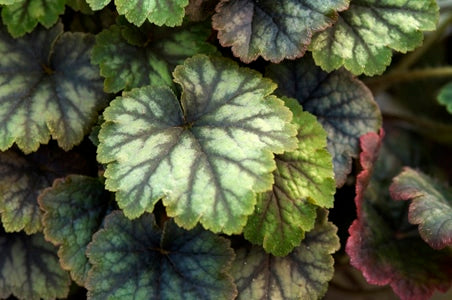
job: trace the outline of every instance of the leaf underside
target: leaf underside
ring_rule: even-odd
[[[276,168],[272,152],[278,153],[295,148],[295,127],[289,123],[292,115],[280,100],[270,94],[275,88],[273,83],[261,77],[257,72],[240,68],[229,60],[198,55],[187,60],[183,66],[178,66],[174,73],[175,81],[182,86],[182,94],[180,102],[168,87],[155,87],[149,86],[127,92],[113,101],[104,113],[105,121],[99,133],[98,161],[108,164],[105,174],[107,190],[116,191],[116,200],[127,216],[133,218],[153,209],[155,203],[162,198],[169,216],[173,216],[178,224],[188,229],[201,222],[205,228],[215,232],[240,233],[245,224],[247,215],[252,213],[255,203],[255,192],[261,192],[271,188],[273,178],[271,172]]]
[[[146,214],[137,219],[132,221],[128,219],[119,211],[115,211],[106,218],[103,229],[96,233],[88,247],[87,254],[93,266],[89,273],[87,284],[88,299],[233,299],[237,293],[231,277],[227,273],[234,255],[229,245],[229,241],[210,232],[202,230],[199,226],[189,231],[184,230],[176,226],[173,221],[167,221],[162,230],[156,224],[152,215]]]
[[[270,0],[255,1],[251,0],[223,0],[218,4],[212,23],[213,28],[218,30],[218,37],[222,46],[232,46],[232,50],[235,56],[239,57],[243,62],[248,63],[255,60],[260,56],[267,60],[277,63],[286,58],[294,58],[303,56],[314,32],[320,31],[333,24],[337,18],[337,12],[347,8],[350,0],[331,0],[325,1],[301,0],[282,0],[278,1]]]

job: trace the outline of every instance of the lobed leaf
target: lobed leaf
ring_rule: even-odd
[[[429,245],[435,249],[441,249],[452,244],[452,192],[450,188],[446,188],[437,183],[431,177],[407,167],[398,176],[394,178],[390,187],[391,197],[396,200],[412,200],[409,209],[409,213],[408,217],[411,224],[419,225],[419,232],[421,236]]]
[[[279,99],[270,94],[276,86],[270,81],[262,78],[257,72],[240,68],[229,60],[198,55],[187,60],[183,66],[178,66],[174,72],[175,81],[181,85],[182,91],[180,102],[169,87],[155,87],[149,86],[127,92],[113,101],[104,113],[105,122],[99,133],[98,161],[108,164],[105,174],[107,189],[117,192],[115,198],[127,217],[135,218],[147,211],[152,211],[155,203],[162,198],[169,216],[175,217],[177,223],[188,229],[194,227],[197,222],[201,222],[205,228],[217,232],[221,231],[229,234],[241,232],[248,215],[252,213],[255,203],[255,192],[262,192],[271,188],[273,177],[271,173],[275,168],[273,152],[278,153],[295,148],[295,127],[289,123],[292,115]]]
[[[326,207],[332,207],[336,188],[331,157],[326,148],[326,133],[313,115],[303,111],[297,100],[285,98],[285,103],[294,114],[293,122],[298,128],[298,148],[294,151],[284,153],[275,157],[277,168],[273,173],[274,177],[274,182],[272,190],[258,195],[255,211],[248,219],[248,223],[244,229],[245,238],[253,243],[263,245],[265,251],[278,256],[285,256],[291,252],[294,247],[298,246],[304,237],[304,233],[314,227],[317,206]]]
[[[62,32],[64,27],[60,23],[49,30],[39,29],[20,39],[12,39],[4,30],[0,30],[0,150],[4,151],[16,143],[20,149],[26,153],[36,151],[41,143],[47,144],[51,136],[58,141],[59,146],[66,150],[81,142],[85,134],[89,132],[91,125],[96,121],[97,111],[105,105],[106,98],[103,92],[102,81],[98,73],[98,69],[90,64],[89,56],[94,40],[92,36],[79,33]]]
[[[31,234],[41,230],[42,226],[41,221],[41,213],[37,201],[38,196],[43,189],[51,185],[53,180],[68,173],[86,173],[89,171],[88,162],[82,158],[76,153],[44,148],[39,151],[28,156],[19,153],[12,150],[4,152],[0,152],[0,209],[2,224],[6,231],[10,232],[24,230],[27,234]]]
[[[347,8],[350,0],[329,0],[325,1],[305,0],[281,0],[277,1],[271,0],[256,1],[252,0],[223,0],[217,5],[216,12],[212,19],[213,28],[218,30],[218,37],[222,46],[232,46],[232,52],[244,62],[248,63],[255,60],[260,56],[267,60],[277,63],[286,58],[294,58],[303,56],[314,32],[323,30],[334,23],[337,18],[337,12]]]
[[[146,20],[159,26],[164,25],[174,27],[182,24],[183,18],[185,13],[184,9],[188,4],[188,0],[167,0],[163,1],[159,0],[115,0],[116,9],[120,15],[125,15],[128,21],[140,27]],[[101,9],[111,2],[111,0],[87,0],[88,3],[93,10],[97,10]]]
[[[445,106],[446,106],[448,112],[452,114],[452,82],[451,82],[442,87],[442,88],[439,93],[437,99],[439,103]]]
[[[2,1],[2,4],[8,4],[2,10],[2,21],[7,27],[10,34],[16,38],[24,35],[24,34],[32,32],[38,23],[42,24],[44,27],[49,28],[57,23],[60,14],[64,13],[66,0],[18,0],[14,1]]]
[[[326,71],[330,72],[343,66],[354,74],[365,74],[370,76],[382,73],[390,63],[393,50],[405,53],[421,45],[423,40],[422,30],[435,30],[439,15],[439,10],[435,0],[352,0],[348,9],[340,13],[338,20],[333,26],[315,35],[309,47],[312,52],[316,64]]]
[[[122,299],[126,298],[145,299],[233,299],[237,293],[231,277],[227,273],[234,255],[228,241],[207,231],[202,230],[199,226],[192,230],[186,231],[178,227],[171,221],[166,222],[163,229],[158,228],[152,215],[146,214],[133,221],[127,219],[120,211],[115,211],[106,218],[104,228],[95,234],[87,252],[90,261],[93,265],[87,281],[88,299]]]
[[[256,300],[261,299],[320,299],[328,289],[328,282],[333,276],[334,270],[333,266],[334,262],[331,254],[338,250],[340,246],[336,233],[337,229],[331,222],[327,222],[327,212],[320,208],[314,229],[307,233],[301,245],[297,247],[287,257],[275,257],[266,253],[259,247],[254,246],[250,249],[241,248],[236,251],[236,258],[232,267],[232,272],[239,292],[238,299]]]
[[[137,39],[143,39],[132,44],[130,40],[136,33],[130,33],[131,27],[127,25],[113,25],[96,36],[96,43],[93,49],[92,62],[99,65],[101,74],[105,78],[104,85],[104,91],[115,93],[124,89],[129,90],[136,87],[141,87],[148,84],[173,86],[171,73],[177,65],[182,63],[187,58],[199,53],[214,53],[215,48],[206,42],[210,29],[201,24],[195,24],[181,29],[169,31],[162,29],[153,29],[151,43],[148,37],[144,37],[139,33]]]
[[[12,294],[18,298],[30,300],[65,298],[69,292],[70,279],[67,273],[60,268],[55,248],[51,244],[46,242],[41,234],[36,234],[28,236],[23,233],[5,234],[0,226],[0,252],[2,256],[0,260],[0,297],[5,300]]]
[[[80,175],[71,175],[65,178],[61,178],[54,181],[52,186],[44,190],[39,197],[39,204],[44,213],[43,217],[44,231],[45,238],[56,246],[59,246],[58,255],[62,268],[71,272],[71,276],[79,285],[84,286],[88,272],[91,266],[85,254],[86,248],[91,239],[93,234],[100,228],[109,206],[109,202],[104,193],[104,185],[99,179]]]
[[[305,110],[315,115],[326,131],[328,136],[328,150],[332,154],[336,183],[338,187],[342,186],[351,170],[352,158],[357,158],[359,151],[359,137],[367,132],[376,131],[381,127],[382,120],[380,111],[369,89],[360,81],[355,78],[347,71],[341,70],[330,73],[325,72],[315,65],[311,58],[305,57],[294,62],[284,62],[278,65],[270,65],[266,71],[266,75],[275,81],[278,85],[277,94],[292,97],[298,100]]]

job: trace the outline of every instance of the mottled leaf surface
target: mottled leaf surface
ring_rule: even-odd
[[[309,46],[317,65],[329,72],[343,66],[356,75],[363,73],[370,76],[382,73],[390,63],[393,50],[405,53],[421,45],[423,40],[423,31],[435,29],[439,14],[437,5],[435,0],[352,0],[348,9],[340,13],[338,21],[331,27],[317,34],[312,38],[312,42]]]
[[[215,11],[215,7],[217,4],[219,0],[189,0],[189,3],[185,9],[185,14],[188,19],[195,22],[202,21],[206,20],[206,19],[211,17]]]
[[[182,24],[183,18],[185,13],[184,9],[188,4],[189,0],[115,0],[114,2],[117,10],[120,15],[125,15],[128,21],[140,27],[147,19],[150,22],[160,26],[164,25],[173,27]],[[101,9],[111,2],[111,0],[87,0],[87,1],[93,10],[97,10]]]
[[[293,62],[284,62],[278,65],[272,65],[267,68],[266,75],[275,81],[278,85],[277,94],[292,97],[298,100],[305,110],[315,115],[328,134],[328,150],[332,155],[336,182],[337,186],[342,186],[351,170],[352,158],[356,158],[359,153],[359,136],[371,131],[378,131],[381,125],[381,114],[371,93],[363,83],[355,78],[347,71],[341,70],[330,73],[325,72],[315,65],[311,58],[307,57]]]
[[[104,112],[105,121],[99,133],[98,161],[108,164],[105,174],[107,190],[116,191],[116,200],[127,216],[133,218],[153,209],[155,203],[162,197],[169,216],[174,216],[177,223],[188,229],[201,222],[204,227],[215,232],[240,233],[248,216],[252,213],[255,203],[255,193],[271,189],[273,181],[272,171],[276,168],[272,152],[281,153],[285,150],[293,150],[296,146],[296,129],[290,122],[292,115],[281,100],[270,94],[277,86],[254,71],[239,67],[230,60],[197,55],[187,60],[183,66],[178,66],[174,72],[175,81],[182,86],[180,103],[170,88],[148,86],[130,91],[115,99]]]
[[[9,150],[5,152],[0,152],[0,209],[2,224],[6,231],[10,232],[24,230],[29,234],[37,232],[42,229],[41,218],[41,212],[38,205],[37,200],[39,193],[45,188],[50,186],[55,178],[62,176],[68,173],[80,173],[84,174],[88,172],[87,162],[76,153],[43,147],[39,151],[28,156],[25,156],[18,151]]]
[[[45,241],[42,234],[36,234],[29,236],[23,233],[6,234],[0,226],[0,298],[5,299],[12,294],[18,298],[30,300],[65,298],[69,292],[70,279],[68,274],[60,268],[55,247],[51,244]]]
[[[14,37],[18,37],[31,32],[36,26],[39,23],[48,28],[49,28],[57,23],[59,15],[63,13],[65,9],[65,0],[19,0],[15,1],[3,1],[3,4],[9,4],[2,9],[2,21],[7,27],[10,34]]]
[[[409,209],[409,222],[413,224],[419,225],[419,231],[422,238],[432,247],[436,249],[441,249],[452,244],[452,193],[451,189],[441,185],[428,176],[422,173],[406,167],[403,172],[393,179],[393,183],[390,187],[391,195],[395,200],[412,200]]]
[[[373,165],[369,165],[375,158],[378,153],[379,144],[378,139],[369,138],[365,143],[366,161],[363,165],[363,170],[357,179],[357,195],[355,199],[358,209],[358,216],[349,229],[350,236],[347,242],[346,251],[350,258],[350,263],[362,272],[367,281],[372,284],[381,285],[389,284],[397,295],[403,299],[429,299],[435,290],[447,291],[452,283],[452,249],[434,250],[420,238],[415,227],[407,222],[407,203],[391,199],[389,192],[390,177],[380,171],[386,169],[387,157],[380,156]],[[365,172],[373,171],[372,175],[361,175]],[[358,185],[361,187],[358,194]]]
[[[447,107],[448,112],[452,114],[452,82],[447,84],[440,90],[440,91],[438,95],[438,102],[443,105]]]
[[[284,256],[290,253],[294,247],[298,246],[304,237],[304,232],[313,229],[316,217],[316,207],[332,207],[336,188],[331,156],[326,149],[326,133],[314,116],[304,111],[295,99],[285,99],[286,104],[294,114],[293,123],[298,126],[298,148],[294,151],[275,156],[277,168],[273,173],[274,177],[274,182],[272,190],[258,195],[255,211],[248,219],[248,223],[244,229],[245,238],[253,243],[263,245],[265,251],[278,256]]]
[[[20,39],[12,39],[5,30],[0,30],[0,150],[6,150],[15,143],[25,153],[36,151],[40,145],[48,143],[51,136],[58,141],[59,146],[66,150],[81,142],[85,134],[89,132],[91,125],[96,121],[97,111],[105,105],[106,99],[104,94],[102,81],[97,67],[90,65],[90,52],[95,39],[91,36],[79,33],[62,32],[64,27],[60,23],[50,30],[38,29],[32,33]]]
[[[85,254],[86,248],[91,239],[93,234],[100,228],[109,205],[109,201],[104,192],[104,185],[99,179],[80,175],[71,175],[63,179],[59,179],[55,180],[52,186],[43,191],[39,198],[40,208],[44,211],[43,220],[45,238],[56,246],[59,246],[58,254],[62,267],[71,272],[71,277],[80,285],[84,285],[89,270],[91,266]]]
[[[265,59],[277,63],[286,58],[296,58],[304,54],[314,32],[320,31],[333,24],[337,18],[337,11],[343,10],[348,7],[349,0],[329,0],[325,1],[305,0],[263,0],[259,1],[249,0],[222,0],[216,8],[217,13],[213,17],[213,28],[218,30],[218,37],[222,46],[232,46],[232,52],[244,62],[248,63],[261,56]]]
[[[133,221],[127,219],[120,211],[115,211],[106,218],[103,229],[94,235],[92,243],[88,247],[87,255],[93,266],[89,274],[87,285],[89,299],[233,299],[237,293],[231,277],[227,274],[234,256],[233,250],[229,247],[229,241],[210,232],[202,230],[200,226],[190,231],[186,231],[176,226],[173,221],[167,221],[162,231],[155,223],[153,215],[146,214]]]
[[[331,254],[338,250],[340,246],[336,233],[337,229],[333,224],[327,221],[327,211],[320,209],[314,229],[307,233],[301,245],[297,247],[287,257],[276,257],[264,252],[261,247],[254,246],[249,249],[243,248],[236,250],[236,258],[232,267],[232,274],[235,279],[239,293],[238,299],[254,300],[273,299],[320,299],[326,292],[329,280],[333,277],[334,270],[333,266],[334,262]]]
[[[154,28],[150,33],[151,37],[146,37],[144,32],[130,32],[132,26],[122,25],[113,25],[96,36],[96,43],[93,50],[92,61],[100,66],[101,75],[105,77],[104,86],[105,91],[115,93],[124,89],[128,90],[150,84],[155,85],[163,85],[174,86],[171,73],[177,65],[182,64],[185,59],[199,53],[213,53],[216,49],[205,41],[210,33],[210,27],[203,26],[206,24],[197,24],[174,30],[158,29]],[[135,35],[134,44],[129,40]]]

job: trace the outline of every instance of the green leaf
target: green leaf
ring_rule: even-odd
[[[440,91],[437,98],[438,102],[443,105],[446,106],[448,112],[452,114],[452,82],[446,84]]]
[[[46,242],[41,234],[36,234],[28,236],[23,233],[5,234],[0,226],[0,251],[1,255],[0,264],[0,298],[5,299],[12,294],[20,299],[33,300],[63,298],[67,297],[69,291],[70,279],[67,273],[60,268],[55,248],[51,244]]]
[[[340,246],[336,233],[337,229],[333,224],[327,221],[327,211],[319,209],[315,228],[307,234],[301,245],[286,257],[275,257],[266,253],[259,247],[254,246],[250,249],[241,248],[236,251],[236,257],[231,270],[236,282],[239,293],[238,299],[256,300],[271,299],[320,299],[328,289],[328,282],[333,276],[334,270],[333,266],[334,262],[331,254],[338,250]]]
[[[38,23],[39,23],[48,28],[49,28],[57,23],[59,15],[63,13],[65,9],[65,0],[19,0],[14,2],[9,1],[11,5],[6,6],[2,10],[2,21],[7,27],[10,34],[15,38],[22,36],[26,33],[31,33]]]
[[[116,9],[120,15],[125,15],[128,21],[140,27],[146,20],[159,26],[164,25],[174,27],[182,24],[183,18],[185,13],[184,9],[188,4],[189,0],[167,0],[163,1],[157,0],[115,0]],[[87,0],[87,1],[93,10],[97,10],[101,9],[111,2],[110,0]]]
[[[169,87],[155,87],[149,86],[127,92],[112,101],[104,113],[105,122],[99,134],[98,161],[108,164],[105,174],[107,189],[117,192],[115,198],[127,217],[133,218],[153,209],[155,203],[162,198],[169,216],[175,217],[177,223],[189,230],[200,221],[205,228],[217,232],[221,231],[229,234],[241,232],[248,216],[252,213],[255,203],[255,192],[262,192],[270,189],[273,181],[272,171],[276,168],[272,152],[281,153],[285,150],[293,150],[296,146],[295,139],[296,129],[289,123],[293,115],[279,99],[270,94],[277,86],[257,72],[239,67],[230,60],[198,55],[186,60],[184,66],[178,66],[174,72],[175,81],[181,85],[182,91],[180,102]]]
[[[90,64],[90,53],[94,40],[93,36],[80,33],[62,33],[64,27],[60,23],[49,30],[39,29],[20,39],[12,39],[5,30],[0,31],[0,85],[0,150],[6,150],[16,143],[20,149],[26,153],[36,151],[41,143],[48,143],[50,136],[58,141],[59,146],[66,150],[81,142],[85,134],[89,132],[91,126],[96,120],[98,110],[105,106],[106,99],[98,69]]]
[[[222,0],[216,8],[217,13],[213,17],[213,28],[218,30],[218,37],[222,46],[232,46],[232,52],[244,62],[249,63],[261,56],[265,59],[277,63],[286,58],[294,58],[303,56],[314,32],[323,30],[334,23],[338,16],[337,11],[348,8],[349,0],[330,0],[324,1],[304,0],[300,1],[290,0],[275,1],[271,0],[254,1],[250,0]]]
[[[60,149],[53,149],[45,147],[27,157],[19,152],[9,150],[5,152],[0,152],[0,210],[3,226],[7,232],[24,230],[28,234],[34,233],[41,230],[42,226],[41,221],[41,212],[38,205],[37,199],[40,192],[45,188],[51,185],[54,179],[70,173],[74,173],[85,174],[90,172],[88,164],[92,164],[94,162],[87,161],[78,154],[74,152],[65,152]]]
[[[135,221],[128,220],[121,212],[115,211],[106,218],[103,229],[96,233],[88,247],[87,254],[93,266],[89,274],[87,285],[89,299],[233,299],[237,293],[231,277],[227,274],[234,256],[233,252],[229,245],[229,241],[210,232],[202,230],[199,226],[192,230],[186,231],[178,227],[170,220],[165,223],[163,230],[156,225],[153,215],[145,214]]]
[[[356,158],[359,153],[359,137],[367,132],[376,131],[381,127],[382,118],[378,107],[369,89],[360,81],[355,78],[347,71],[341,70],[330,73],[326,73],[316,66],[310,57],[306,56],[302,59],[292,62],[284,62],[278,65],[271,65],[267,68],[266,75],[275,81],[278,85],[277,94],[296,98],[305,110],[315,115],[328,134],[328,151],[332,153],[336,183],[338,187],[342,186],[351,170],[352,158]]]
[[[109,204],[108,198],[104,193],[104,185],[99,179],[78,175],[71,175],[63,179],[58,179],[54,181],[53,186],[46,189],[40,194],[39,199],[40,208],[44,211],[43,221],[45,238],[56,246],[59,246],[58,255],[63,269],[71,271],[71,276],[79,285],[84,286],[87,274],[91,266],[85,254],[86,247],[91,240],[92,236],[101,226],[104,216],[106,215]]]
[[[329,72],[342,66],[357,75],[363,73],[370,76],[382,73],[390,63],[392,54],[392,49],[404,53],[421,45],[423,40],[422,30],[435,30],[439,15],[439,10],[435,0],[352,0],[349,9],[340,13],[338,21],[331,27],[315,35],[309,47],[317,64]]]
[[[409,223],[419,225],[419,231],[421,236],[429,245],[435,249],[441,249],[452,244],[452,192],[450,188],[445,188],[426,175],[407,167],[403,172],[393,179],[393,183],[390,187],[391,195],[395,200],[412,200],[409,209]]]
[[[132,29],[130,25],[114,25],[97,35],[92,57],[93,63],[100,65],[101,75],[106,78],[104,84],[105,91],[115,93],[123,89],[128,90],[150,84],[157,85],[166,85],[173,86],[171,73],[178,64],[182,64],[185,59],[198,53],[203,53],[207,54],[215,52],[215,48],[205,41],[210,33],[210,29],[202,24],[191,25],[191,26],[169,31],[165,29],[154,29],[150,33],[151,39],[142,33],[130,32]],[[130,39],[136,35],[135,45],[130,44]],[[142,39],[142,45],[139,45],[140,39]]]
[[[66,4],[76,11],[79,11],[83,13],[84,14],[93,14],[93,12],[90,7],[86,1],[87,0],[66,0]]]
[[[245,238],[254,243],[263,245],[264,249],[268,252],[278,256],[285,256],[299,245],[304,236],[304,232],[313,229],[316,217],[316,206],[332,207],[336,188],[331,157],[326,148],[326,133],[313,115],[303,111],[297,101],[293,99],[285,99],[286,106],[290,107],[294,115],[293,123],[298,126],[298,149],[275,157],[277,168],[273,173],[275,182],[271,191],[258,195],[255,211],[248,219],[248,223],[244,229]]]

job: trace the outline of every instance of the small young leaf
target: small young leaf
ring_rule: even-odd
[[[175,81],[183,87],[180,102],[169,87],[155,87],[149,86],[132,90],[113,100],[104,113],[105,122],[99,134],[98,161],[108,164],[105,174],[107,190],[116,191],[116,200],[128,217],[135,218],[147,211],[152,211],[155,203],[162,198],[169,216],[174,216],[177,223],[188,229],[201,222],[205,228],[217,232],[222,231],[229,234],[241,232],[248,216],[252,213],[255,203],[255,192],[262,192],[270,189],[273,181],[272,171],[276,168],[272,152],[279,153],[296,148],[296,129],[290,122],[292,115],[281,100],[270,94],[276,85],[255,71],[239,67],[230,60],[199,55],[186,60],[184,66],[178,66],[174,72]]]
[[[114,25],[97,35],[96,39],[96,43],[93,49],[92,60],[94,64],[99,64],[102,76],[105,77],[104,88],[106,92],[111,92],[115,93],[124,89],[128,90],[150,84],[155,85],[164,85],[173,86],[171,73],[178,64],[182,64],[185,59],[196,54],[201,53],[209,54],[215,52],[215,47],[205,42],[211,30],[202,24],[197,24],[170,31],[163,29],[154,29],[152,32],[152,42],[147,45],[145,40],[142,46],[133,45],[125,39],[131,35],[125,35],[124,32],[129,33],[130,25]]]
[[[422,238],[432,247],[436,249],[441,249],[452,244],[452,191],[438,184],[431,178],[421,173],[409,168],[405,168],[403,172],[393,179],[393,183],[390,187],[391,196],[397,200],[412,200],[409,209],[409,223],[419,225],[419,231]]]
[[[51,244],[46,242],[41,234],[36,234],[28,236],[23,233],[5,234],[0,225],[0,298],[5,299],[11,294],[20,299],[33,300],[63,298],[67,297],[69,291],[70,279],[67,273],[61,269],[55,249]]]
[[[284,62],[278,65],[271,65],[267,68],[266,75],[275,81],[278,85],[277,94],[296,98],[305,110],[315,115],[328,134],[328,150],[333,156],[333,160],[336,183],[338,187],[342,186],[345,182],[347,175],[351,170],[352,158],[357,158],[359,151],[359,136],[371,131],[378,131],[381,125],[381,113],[371,93],[363,83],[355,78],[347,71],[341,70],[330,73],[326,73],[316,66],[310,57],[306,56],[302,59],[292,62]]]
[[[87,3],[86,0],[66,0],[66,4],[76,11],[79,11],[83,13],[84,14],[93,14],[93,12],[90,7]]]
[[[245,238],[253,243],[262,244],[266,251],[278,256],[285,256],[299,245],[304,236],[304,232],[313,229],[316,217],[316,206],[327,207],[332,207],[336,188],[331,157],[326,148],[326,133],[322,127],[311,114],[304,112],[296,100],[292,99],[285,99],[285,103],[292,111],[294,115],[293,123],[298,126],[298,148],[294,151],[275,156],[277,168],[273,173],[275,182],[271,191],[258,195],[255,211],[248,219],[248,223],[244,229]]]
[[[0,105],[0,150],[7,150],[14,142],[26,153],[36,151],[41,143],[48,143],[51,135],[63,149],[68,150],[82,141],[84,135],[89,132],[91,125],[96,121],[97,111],[105,105],[106,99],[101,78],[98,69],[90,64],[90,52],[95,39],[91,36],[79,33],[62,32],[64,27],[60,23],[50,30],[38,29],[32,33],[20,39],[12,39],[6,31],[0,29]]]
[[[8,1],[10,5],[5,6],[2,10],[2,21],[7,27],[10,34],[16,38],[22,36],[26,33],[31,33],[38,23],[38,22],[47,28],[49,28],[57,23],[59,15],[63,13],[65,9],[65,4],[66,0],[19,0],[15,1]]]
[[[303,56],[314,32],[322,30],[333,24],[337,18],[337,11],[343,10],[348,7],[349,0],[330,0],[326,1],[308,0],[282,0],[278,1],[270,0],[255,1],[251,0],[222,0],[216,8],[217,13],[213,17],[213,28],[218,30],[218,37],[222,46],[232,46],[232,52],[244,62],[249,63],[261,56],[265,59],[277,63],[286,58],[294,58]]]
[[[363,73],[370,76],[382,73],[390,63],[393,49],[404,53],[413,49],[422,44],[423,37],[422,30],[434,30],[439,17],[438,8],[435,0],[352,0],[348,9],[340,13],[338,21],[331,27],[315,35],[309,47],[317,64],[329,72],[343,66],[356,75]]]
[[[231,277],[227,273],[234,255],[227,240],[210,232],[202,230],[199,226],[192,230],[186,231],[176,226],[171,220],[166,222],[162,231],[155,223],[153,215],[146,214],[133,221],[127,219],[120,211],[115,211],[107,217],[104,224],[104,228],[95,234],[92,241],[88,246],[87,254],[93,266],[89,273],[87,284],[88,299],[233,299],[237,293]]]
[[[443,105],[447,107],[448,112],[452,114],[452,82],[446,84],[440,91],[438,95],[438,102]]]
[[[331,254],[340,248],[339,239],[336,234],[337,228],[331,223],[327,221],[327,211],[319,209],[315,227],[312,231],[308,232],[301,245],[297,247],[287,257],[275,257],[266,253],[259,247],[254,246],[250,249],[240,249],[236,251],[236,258],[232,267],[232,274],[235,279],[239,293],[238,299],[255,300],[290,299],[320,299],[325,293],[328,287],[328,282],[333,276],[334,270],[333,266],[334,262]]]
[[[77,154],[72,152],[65,152],[59,149],[54,150],[44,147],[37,152],[27,156],[11,150],[4,152],[0,152],[0,210],[3,226],[7,232],[24,230],[29,234],[37,232],[42,229],[41,220],[41,212],[38,205],[37,200],[39,193],[45,188],[51,185],[55,178],[63,176],[68,173],[86,173],[87,167],[87,162]]]
[[[106,214],[110,202],[104,196],[104,185],[99,179],[78,175],[71,175],[63,179],[58,179],[54,181],[53,186],[46,189],[39,195],[39,203],[41,208],[44,212],[43,221],[45,238],[56,246],[59,246],[58,254],[62,267],[67,270],[71,271],[71,277],[80,285],[84,285],[89,270],[91,266],[85,254],[86,247],[91,240],[92,236],[100,227]]]
[[[182,24],[183,18],[185,13],[184,9],[188,4],[189,0],[167,0],[163,1],[157,0],[114,0],[118,13],[125,16],[127,20],[137,26],[141,26],[146,20],[159,26],[164,25],[173,27]],[[101,9],[111,2],[111,0],[87,0],[87,1],[93,10],[97,10]]]

